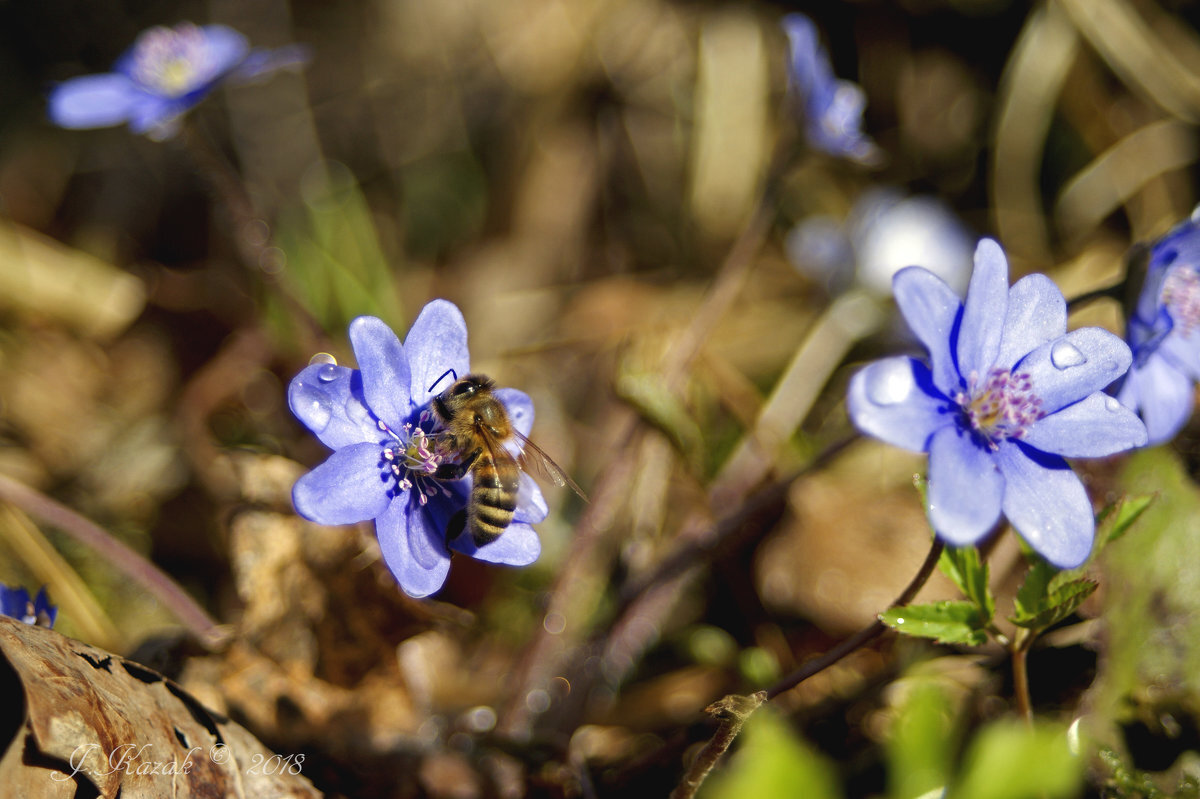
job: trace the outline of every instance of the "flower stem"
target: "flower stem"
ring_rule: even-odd
[[[203,645],[210,649],[216,649],[226,637],[221,628],[179,585],[140,554],[110,535],[107,531],[81,515],[39,492],[0,473],[0,500],[19,508],[31,516],[60,529],[96,552],[158,599]]]
[[[707,707],[705,711],[718,720],[718,730],[695,758],[684,777],[670,795],[670,799],[691,799],[721,757],[728,749],[751,714],[767,700],[767,692],[760,691],[748,696],[734,695],[727,696]]]
[[[780,680],[767,691],[767,700],[772,699],[796,686],[803,681],[834,664],[887,630],[887,626],[877,619],[871,624],[823,655],[807,662],[798,669]],[[940,539],[935,538],[930,550],[918,571],[910,583],[888,608],[907,605],[926,583],[934,571],[944,546]]]
[[[825,654],[809,661],[767,690],[747,696],[730,695],[709,706],[706,711],[719,720],[718,729],[705,745],[671,795],[669,799],[691,799],[721,756],[726,752],[748,718],[758,707],[832,665],[889,629],[878,620]],[[890,607],[906,604],[912,600],[932,575],[944,547],[943,541],[935,538],[929,552],[915,576]]]
[[[1018,714],[1031,726],[1033,719],[1032,707],[1029,691],[1027,664],[1027,653],[1033,637],[1028,630],[1022,629],[1015,636],[1010,649],[1014,686],[1014,695]]]

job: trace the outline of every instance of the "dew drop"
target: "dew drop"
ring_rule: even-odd
[[[1110,412],[1116,412],[1121,409],[1122,405],[1115,397],[1110,396],[1106,396],[1104,402],[1106,410]]]
[[[902,625],[906,623],[905,619],[901,617],[897,617],[897,618],[893,620],[896,625]]]
[[[319,352],[311,357],[308,365],[323,364],[331,364],[336,365],[337,362],[335,356],[329,353],[323,352]]]
[[[1060,340],[1053,345],[1051,349],[1050,358],[1052,365],[1059,370],[1066,370],[1086,363],[1087,359],[1080,350],[1067,340]]]
[[[912,391],[914,384],[911,365],[904,359],[882,361],[872,367],[866,376],[866,395],[875,405],[886,406],[895,405],[904,401]]]
[[[337,379],[339,374],[338,367],[334,364],[327,364],[318,370],[318,379],[323,382],[327,383],[332,382]]]

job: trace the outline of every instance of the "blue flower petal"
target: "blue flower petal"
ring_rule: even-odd
[[[855,374],[850,383],[847,400],[849,415],[859,429],[892,445],[915,451],[926,451],[930,437],[937,430],[953,423],[946,398],[940,396],[932,385],[928,367],[915,359],[901,356],[874,362]]]
[[[13,618],[21,619],[26,615],[26,611],[29,601],[29,594],[23,586],[14,588],[4,584],[0,584],[0,613]]]
[[[999,519],[1002,499],[1005,493],[1005,481],[994,461],[992,453],[978,445],[969,434],[963,433],[956,427],[945,427],[933,434],[929,447],[928,513],[930,522],[939,535],[949,543],[960,546],[974,544],[989,532]]]
[[[304,66],[312,60],[312,48],[297,43],[274,49],[256,49],[250,52],[229,75],[230,80],[239,83],[246,83],[260,81],[282,70],[293,70]]]
[[[980,241],[975,251],[974,267],[966,299],[957,342],[957,355],[958,371],[964,378],[982,380],[996,362],[999,353],[1008,300],[1007,262],[998,242],[985,238]]]
[[[405,340],[411,373],[411,396],[418,407],[427,403],[437,394],[449,387],[448,369],[460,378],[469,373],[469,353],[467,345],[467,328],[461,312],[453,303],[439,299],[426,304],[414,322]]]
[[[1173,335],[1167,335],[1161,342],[1156,352],[1164,357],[1179,370],[1195,379],[1200,377],[1200,331],[1193,330],[1187,333],[1177,327],[1173,331]]]
[[[1004,442],[998,451],[997,458],[1005,479],[1003,510],[1010,523],[1035,551],[1056,567],[1066,569],[1077,567],[1084,562],[1090,552],[1094,535],[1094,519],[1092,507],[1082,484],[1066,462],[1057,456],[1042,454],[1014,442]]]
[[[1156,353],[1152,353],[1141,366],[1131,370],[1117,396],[1121,402],[1141,412],[1148,434],[1148,444],[1156,445],[1172,439],[1190,418],[1194,410],[1195,396],[1192,379]]]
[[[534,408],[532,400],[525,392],[511,388],[497,388],[494,393],[497,398],[505,407],[511,422],[518,432],[528,437],[532,428],[534,420]]]
[[[376,443],[361,443],[342,448],[332,453],[326,461],[299,479],[293,488],[293,504],[300,515],[312,521],[323,524],[350,524],[378,517],[392,501],[389,492],[394,486],[394,481],[384,478],[381,467],[381,449]]]
[[[1065,334],[1067,329],[1067,316],[1066,303],[1062,294],[1052,280],[1041,274],[1033,274],[1020,279],[1009,291],[1008,304],[1000,350],[994,365],[999,368],[1010,368],[1031,351]]]
[[[323,444],[332,449],[339,449],[352,444],[382,440],[383,436],[364,402],[361,375],[358,371],[332,364],[310,364],[290,382],[288,394],[289,406],[293,413]]]
[[[444,543],[444,530],[438,529],[426,513],[407,499],[397,499],[376,521],[376,531],[384,561],[407,595],[417,598],[431,595],[443,586],[450,567],[450,554]]]
[[[412,410],[406,390],[410,380],[408,355],[394,332],[380,319],[370,316],[362,316],[351,321],[349,335],[362,377],[364,397],[373,414],[394,430],[399,430],[407,420]]]
[[[540,541],[535,531],[527,524],[515,521],[495,540],[481,547],[477,547],[468,535],[461,535],[450,545],[456,550],[476,559],[493,563],[514,566],[526,566],[537,560],[541,550]]]
[[[893,279],[893,292],[896,302],[908,325],[929,352],[934,384],[944,392],[953,392],[962,387],[951,346],[956,325],[961,317],[963,306],[957,295],[943,280],[926,269],[919,267],[908,267],[898,271]]]
[[[128,78],[120,74],[109,73],[79,77],[65,81],[54,88],[49,95],[48,115],[51,121],[58,126],[71,129],[82,129],[114,126],[127,121],[141,93]]]
[[[245,36],[232,28],[222,25],[206,25],[201,27],[207,43],[207,61],[202,72],[197,75],[197,84],[210,83],[237,67],[247,56],[250,47]]]
[[[1134,412],[1120,403],[1116,398],[1097,392],[1042,419],[1032,426],[1021,441],[1039,450],[1067,457],[1101,457],[1145,445],[1147,440],[1146,427]]]
[[[1014,367],[1014,372],[1027,373],[1031,378],[1034,392],[1041,401],[1043,414],[1049,415],[1104,388],[1125,374],[1131,364],[1132,356],[1128,346],[1119,337],[1099,328],[1081,328],[1067,334],[1032,351]]]
[[[517,505],[514,515],[514,523],[536,524],[544,520],[548,514],[548,507],[540,487],[529,474],[521,473]]]

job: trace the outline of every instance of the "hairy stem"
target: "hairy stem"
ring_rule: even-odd
[[[691,799],[721,757],[728,749],[748,718],[768,699],[766,691],[760,691],[748,696],[736,695],[727,696],[707,707],[705,711],[718,720],[718,730],[697,755],[685,775],[670,795],[670,799]]]

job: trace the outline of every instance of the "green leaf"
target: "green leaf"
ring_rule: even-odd
[[[973,547],[946,547],[939,558],[939,569],[956,584],[966,597],[977,605],[981,612],[983,624],[990,622],[995,612],[995,600],[988,587],[989,573],[987,564],[982,561],[978,549]]]
[[[1156,499],[1157,494],[1141,494],[1124,497],[1103,509],[1098,516],[1097,542],[1102,545],[1114,542],[1124,536],[1131,526]]]
[[[886,739],[888,770],[889,796],[893,799],[917,799],[946,784],[950,777],[957,745],[954,704],[937,677],[911,676],[903,679],[907,690]]]
[[[679,452],[683,454],[693,468],[697,468],[702,459],[703,435],[700,428],[681,399],[668,390],[658,374],[648,372],[640,373],[626,371],[617,378],[615,386],[618,396],[635,407],[645,420],[667,435]]]
[[[735,744],[737,750],[726,769],[715,774],[700,787],[699,796],[705,799],[743,799],[747,797],[775,797],[802,796],[806,799],[840,799],[841,794],[831,765],[808,747],[774,711],[770,706],[763,706],[750,717]]]
[[[969,746],[962,775],[948,793],[949,799],[1053,799],[1077,796],[1082,788],[1083,768],[1079,758],[1070,752],[1065,726],[1036,722],[1032,727],[1018,720],[1003,720],[982,729]]]
[[[1051,582],[1052,589],[1044,598],[1041,606],[1032,612],[1020,610],[1009,620],[1018,626],[1034,630],[1041,630],[1049,627],[1068,617],[1096,590],[1098,583],[1088,579],[1074,579],[1057,586],[1057,579]]]
[[[1050,588],[1050,583],[1057,573],[1057,569],[1038,557],[1034,561],[1014,599],[1015,618],[1031,618],[1046,609]]]
[[[935,639],[939,643],[965,644],[976,646],[986,642],[987,636],[982,628],[987,624],[975,602],[959,601],[945,601],[931,604],[911,605],[891,608],[879,617],[882,622],[893,629],[904,634]]]

